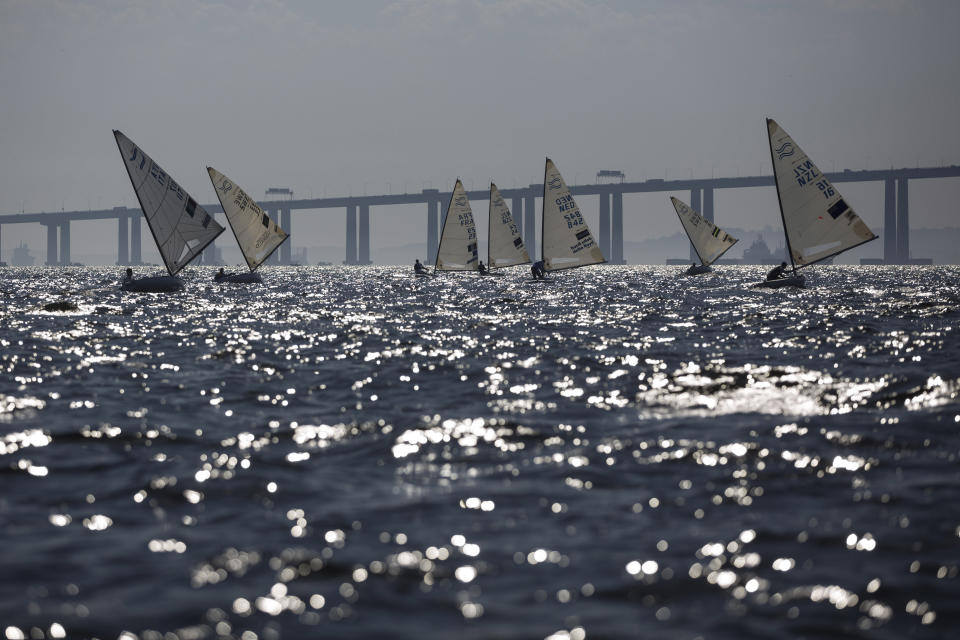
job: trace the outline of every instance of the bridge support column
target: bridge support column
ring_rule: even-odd
[[[137,265],[142,264],[141,251],[141,219],[140,215],[134,215],[130,217],[130,263]]]
[[[525,198],[524,206],[523,239],[524,243],[533,262],[537,262],[540,258],[537,248],[536,231],[536,190],[538,186],[542,189],[542,185],[530,185],[530,192]]]
[[[70,241],[70,220],[65,221],[60,223],[60,252],[59,261],[61,265],[69,265],[72,263]]]
[[[427,200],[427,246],[426,259],[428,264],[434,264],[436,260],[436,255],[439,241],[438,234],[439,234],[438,227],[439,203],[435,200]]]
[[[909,236],[908,178],[899,178],[897,186],[897,250],[898,262],[902,264],[910,263]]]
[[[523,205],[523,201],[521,197],[512,198],[511,214],[520,232],[520,236],[522,240],[524,234]]]
[[[287,240],[279,247],[280,257],[280,262],[283,264],[288,265],[292,263],[291,254],[292,250],[291,245],[291,241]],[[291,211],[289,207],[280,208],[280,227],[285,230],[288,234],[291,233]]]
[[[610,202],[610,192],[606,191],[601,191],[599,195],[599,243],[601,251],[608,261],[612,261],[610,235],[611,235]]]
[[[714,192],[713,188],[704,188],[702,195],[703,217],[712,223],[714,222]]]
[[[697,188],[692,188],[690,195],[690,207],[699,213],[702,213],[701,193],[701,189]],[[689,251],[690,255],[690,260],[695,263],[699,260],[696,252],[691,242]]]
[[[356,205],[348,205],[346,208],[346,251],[344,264],[351,265],[357,264],[357,216]]]
[[[58,246],[57,237],[58,225],[54,224],[46,224],[47,230],[47,247],[46,264],[51,266],[58,264]]]
[[[129,264],[129,244],[128,217],[122,215],[118,217],[118,250],[117,265],[124,266]]]
[[[897,217],[896,184],[893,179],[886,179],[884,186],[884,211],[883,242],[884,246],[883,255],[883,262],[887,264],[894,264],[899,262],[898,248],[897,243]]]
[[[365,265],[371,264],[370,253],[370,229],[369,204],[361,204],[359,208],[358,233],[358,264]]]
[[[611,232],[611,245],[612,263],[620,265],[625,264],[624,255],[623,213],[623,193],[618,191],[613,193]]]
[[[201,263],[207,265],[213,265],[216,260],[216,240],[214,240],[203,250],[200,259]],[[211,218],[216,219],[216,216],[210,212]]]

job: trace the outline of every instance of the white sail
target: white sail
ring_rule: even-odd
[[[475,224],[467,195],[459,178],[454,187],[443,224],[435,265],[435,269],[441,271],[478,271],[478,254]]]
[[[542,253],[545,271],[553,271],[606,262],[564,180],[552,161],[547,157],[545,168],[542,222]]]
[[[831,183],[785,131],[773,119],[767,119],[771,156],[789,253],[795,267],[802,267],[833,256],[877,237],[858,216]]]
[[[211,167],[207,167],[208,173],[225,213],[229,224],[235,236],[249,268],[252,273],[288,238],[288,233],[279,227],[254,201],[246,192],[223,174]]]
[[[172,277],[204,250],[224,229],[160,167],[136,145],[119,131],[114,130],[115,138],[132,184],[152,234],[169,273]]]
[[[495,184],[491,183],[490,188],[488,236],[488,268],[506,267],[530,262],[530,257],[523,243],[519,227],[515,222],[503,198]]]
[[[738,241],[708,220],[703,217],[689,206],[675,197],[670,197],[672,202],[688,237],[703,265],[709,266],[721,256]]]

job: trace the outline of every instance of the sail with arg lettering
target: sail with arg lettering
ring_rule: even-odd
[[[435,263],[435,271],[477,271],[479,267],[476,229],[469,200],[461,182],[457,178],[445,216]]]
[[[545,271],[555,271],[607,262],[604,257],[564,180],[552,160],[546,158],[543,198],[541,247]]]
[[[491,182],[490,191],[488,229],[488,268],[493,269],[529,263],[530,259],[528,252],[522,240],[519,226],[515,222],[507,205],[495,184]]]
[[[209,176],[250,271],[254,271],[289,237],[288,233],[278,226],[254,201],[251,197],[234,182],[212,167],[207,167]]]
[[[170,276],[174,276],[205,249],[224,229],[211,216],[141,149],[119,131],[114,130],[114,135],[135,192],[151,232]]]
[[[684,229],[703,266],[709,266],[719,258],[738,241],[724,231],[702,216],[688,205],[674,197],[670,197]]]
[[[831,257],[877,238],[826,177],[788,134],[773,119],[767,119],[770,150],[788,250],[794,270]]]

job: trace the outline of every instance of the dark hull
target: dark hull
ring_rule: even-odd
[[[121,286],[122,291],[137,292],[155,292],[160,293],[181,291],[184,287],[184,281],[178,277],[172,276],[156,276],[124,281]]]

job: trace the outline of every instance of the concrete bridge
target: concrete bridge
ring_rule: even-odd
[[[429,262],[434,262],[442,220],[451,193],[425,188],[420,193],[270,201],[259,203],[282,227],[294,235],[292,214],[294,210],[340,209],[346,212],[345,264],[371,264],[370,241],[370,208],[397,205],[423,204],[426,210],[426,236]],[[624,264],[623,194],[635,193],[690,191],[689,204],[710,220],[714,220],[714,190],[775,186],[772,176],[763,176],[678,180],[651,179],[646,181],[573,186],[569,189],[579,200],[586,196],[599,198],[599,226],[597,236],[601,249],[611,264]],[[960,177],[960,166],[952,166],[879,170],[847,170],[825,174],[833,183],[854,182],[883,182],[884,188],[883,256],[881,264],[903,264],[911,262],[909,247],[909,180]],[[71,264],[70,223],[92,220],[117,219],[117,262],[122,265],[141,264],[140,229],[142,214],[139,209],[116,207],[104,210],[9,214],[0,215],[0,226],[12,224],[40,224],[47,227],[47,264]],[[522,231],[524,241],[531,256],[537,255],[538,240],[535,235],[536,199],[544,193],[542,183],[526,187],[501,189],[502,196],[511,204],[511,211]],[[291,264],[291,244],[286,241],[271,259],[276,264]],[[488,189],[468,191],[469,200],[486,201],[489,197]],[[203,206],[209,213],[223,213],[220,204]],[[209,260],[213,252],[209,247],[204,256]]]

